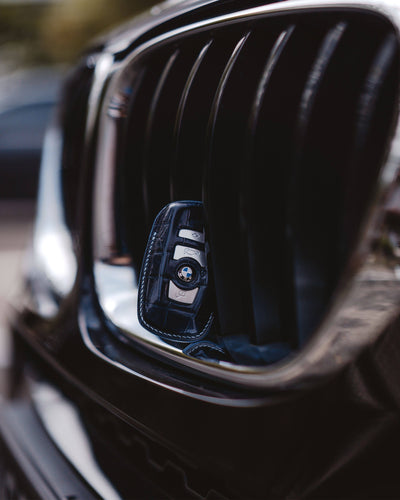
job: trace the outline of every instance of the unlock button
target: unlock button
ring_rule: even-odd
[[[171,280],[169,283],[168,298],[181,303],[188,304],[192,304],[197,296],[198,288],[193,289],[189,290],[179,289]]]

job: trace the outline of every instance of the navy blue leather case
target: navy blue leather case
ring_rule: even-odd
[[[163,208],[156,218],[152,228],[143,261],[139,284],[138,313],[139,320],[142,326],[163,339],[179,343],[189,343],[204,338],[210,330],[213,320],[208,287],[209,283],[208,268],[208,246],[205,238],[203,206],[201,202],[191,201],[173,202]]]

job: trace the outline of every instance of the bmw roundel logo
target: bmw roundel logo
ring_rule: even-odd
[[[186,265],[180,268],[177,273],[179,278],[180,279],[185,282],[191,282],[193,279],[193,271],[191,267]]]

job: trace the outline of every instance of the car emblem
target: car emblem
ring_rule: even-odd
[[[178,271],[178,275],[179,279],[185,282],[191,282],[193,279],[193,271],[191,267],[187,266],[182,266]]]

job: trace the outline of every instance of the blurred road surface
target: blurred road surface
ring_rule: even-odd
[[[10,345],[6,327],[8,306],[20,289],[25,250],[30,241],[32,234],[32,227],[35,210],[35,202],[32,200],[0,200],[0,369],[6,368],[8,363]]]

